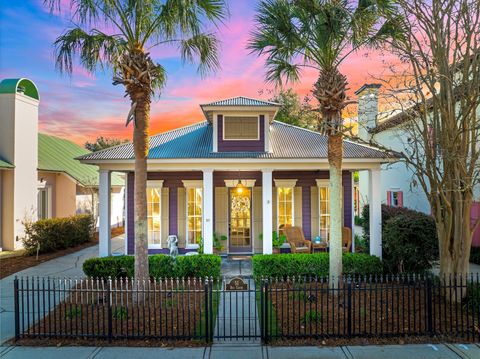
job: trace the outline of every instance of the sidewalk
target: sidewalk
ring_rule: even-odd
[[[410,358],[433,359],[475,359],[480,358],[480,346],[476,344],[437,344],[433,345],[423,344],[379,346],[353,346],[331,347],[274,347],[244,344],[235,346],[225,345],[215,345],[211,347],[187,348],[143,348],[119,347],[0,347],[0,357],[7,359],[13,358],[17,359],[30,358],[42,359],[69,358],[73,359],[80,358],[100,358],[104,359],[123,358],[149,358],[158,357],[164,359],[178,359],[189,358],[209,359],[224,358],[235,359],[240,358],[257,359],[288,359],[292,358],[301,359],[311,359],[315,358],[330,359],[377,359],[381,358],[396,359]]]
[[[73,253],[44,262],[35,267],[31,267],[0,280],[0,291],[1,295],[0,302],[0,345],[14,336],[14,302],[13,283],[15,276],[31,276],[40,277],[44,276],[57,277],[83,277],[82,265],[85,260],[89,258],[98,256],[98,244]],[[122,235],[112,239],[112,253],[119,253],[123,254],[124,242],[124,236]]]

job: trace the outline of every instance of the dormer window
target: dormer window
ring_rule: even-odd
[[[224,120],[223,133],[223,140],[260,140],[260,131],[259,120],[258,116],[225,116]]]

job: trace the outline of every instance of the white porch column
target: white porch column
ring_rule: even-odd
[[[110,256],[111,254],[111,192],[111,175],[110,171],[106,170],[99,170],[99,256],[102,257]]]
[[[204,169],[203,172],[203,218],[202,216],[203,224],[203,234],[204,254],[212,254],[213,252],[213,189],[213,169]]]
[[[352,235],[352,239],[351,252],[355,254],[355,192],[354,188],[355,190],[354,184],[355,186],[354,175],[354,171],[350,171],[351,177],[351,211],[352,217],[351,226],[352,230],[351,231]]]
[[[272,243],[273,219],[272,206],[273,206],[272,199],[272,170],[262,170],[262,198],[263,220],[263,254],[272,254]]]
[[[380,168],[369,170],[369,215],[370,237],[370,254],[382,258],[382,227],[381,204],[381,185]]]
[[[128,215],[129,217],[128,210],[129,206],[128,195],[128,187],[129,189],[128,180],[128,174],[126,171],[125,175],[124,190],[124,211],[123,215],[124,231],[124,254],[128,256]]]

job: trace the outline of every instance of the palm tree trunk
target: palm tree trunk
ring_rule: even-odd
[[[148,138],[148,134],[150,114],[150,94],[143,92],[135,94],[135,98],[132,103],[136,101],[134,133],[133,140],[134,144],[135,164],[134,194],[135,212],[135,281],[137,284],[141,281],[149,279],[148,254],[148,235],[146,186],[147,176],[147,160],[149,147]]]
[[[329,265],[330,287],[337,288],[342,274],[342,186],[342,169],[343,147],[342,133],[336,133],[328,136],[329,181],[330,197],[330,226]]]

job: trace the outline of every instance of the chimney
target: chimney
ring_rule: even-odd
[[[0,82],[0,122],[2,130],[0,132],[0,158],[12,166],[7,169],[0,169],[0,188],[1,192],[0,217],[1,230],[0,237],[2,250],[14,250],[23,247],[22,238],[24,234],[24,227],[22,222],[26,219],[37,220],[37,191],[38,145],[38,118],[39,96],[37,88],[33,82],[24,78],[6,79]]]
[[[358,122],[359,130],[358,128],[359,137],[366,141],[370,141],[370,135],[369,130],[377,126],[378,104],[378,91],[381,86],[380,84],[365,84],[354,93],[358,96]]]

